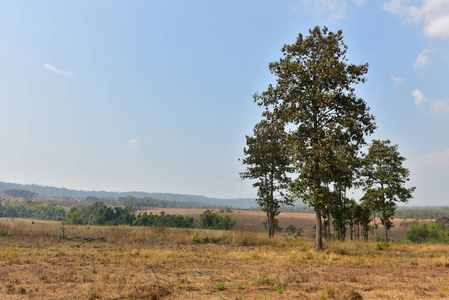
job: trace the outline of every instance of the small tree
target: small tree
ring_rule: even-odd
[[[257,181],[252,185],[258,189],[258,196],[256,200],[258,204],[267,216],[267,222],[268,236],[273,238],[275,226],[275,217],[280,213],[279,209],[281,205],[293,205],[293,199],[284,198],[282,191],[288,187],[289,179],[286,174],[291,170],[289,163],[289,159],[285,152],[284,146],[286,139],[286,134],[283,127],[279,124],[267,119],[255,125],[254,130],[254,136],[246,136],[247,145],[244,149],[245,158],[243,160],[243,164],[247,165],[247,171],[240,173],[241,179],[256,179]],[[280,198],[275,197],[275,192],[280,192]]]
[[[364,187],[365,195],[361,199],[376,211],[380,211],[382,223],[385,229],[385,241],[388,241],[388,230],[392,227],[391,219],[396,209],[396,203],[401,202],[405,203],[412,197],[412,193],[416,187],[406,188],[405,185],[409,179],[409,170],[401,165],[405,159],[398,153],[398,145],[391,145],[389,140],[384,141],[374,140],[368,150],[368,153],[364,155],[363,163],[364,167],[362,174],[364,177]]]

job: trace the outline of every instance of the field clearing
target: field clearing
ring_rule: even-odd
[[[401,243],[392,243],[382,251],[376,249],[376,242],[324,242],[324,252],[315,253],[313,240],[309,238],[295,239],[286,235],[280,235],[270,240],[262,233],[242,231],[222,231],[179,229],[156,227],[89,227],[67,226],[70,240],[59,239],[59,226],[18,224],[14,225],[0,225],[0,232],[10,232],[8,236],[0,236],[0,299],[256,299],[449,299],[449,245],[413,245]],[[213,243],[194,244],[192,236],[196,231],[203,237],[208,236]],[[89,238],[103,238],[90,242],[85,242]],[[223,291],[217,288],[222,283]]]
[[[240,210],[236,209],[231,213],[227,213],[233,218],[237,218],[236,229],[260,232],[266,232],[263,223],[266,219],[265,213],[261,211]],[[293,225],[297,228],[302,228],[304,231],[303,235],[305,236],[312,237],[315,232],[314,227],[316,223],[315,214],[311,213],[280,213],[277,217],[279,220],[279,225],[285,229],[289,224]],[[153,208],[155,209],[138,211],[137,213],[141,213],[145,212],[149,213],[158,214],[162,211],[168,214],[178,214],[191,217],[198,219],[201,213],[203,213],[206,209],[165,208],[164,208]],[[416,221],[412,219],[405,220],[403,219],[393,219],[394,226],[389,232],[389,237],[394,240],[398,241],[402,241],[404,236],[408,229],[408,225]],[[380,218],[375,221],[378,225],[377,233],[379,237],[384,236],[384,229],[380,222]],[[224,216],[219,209],[211,209],[211,211]],[[430,223],[432,220],[419,220],[419,223]],[[370,231],[370,238],[374,238],[373,233]],[[347,235],[349,239],[349,231]]]
[[[33,221],[35,225],[57,225],[62,223],[61,221],[45,220],[34,219],[20,218],[13,218],[15,219],[9,218],[1,218],[0,216],[0,224],[7,224],[11,225],[16,224],[33,224]]]

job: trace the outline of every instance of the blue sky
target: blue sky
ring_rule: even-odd
[[[342,28],[350,62],[358,64],[368,62],[370,66],[366,84],[357,87],[357,95],[368,103],[379,127],[371,139],[390,139],[407,159],[406,166],[411,170],[411,183],[417,187],[410,205],[449,205],[446,189],[449,182],[449,23],[449,0],[404,1],[400,0],[369,1],[357,0],[205,1],[0,1],[0,180],[25,184],[32,183],[85,190],[138,191],[193,194],[224,198],[256,197],[250,181],[241,181],[237,172],[245,170],[238,159],[242,157],[245,137],[259,120],[261,111],[253,102],[252,94],[263,91],[275,80],[268,70],[268,63],[280,59],[282,45],[293,43],[299,33],[307,34],[314,25],[327,26],[334,31]]]

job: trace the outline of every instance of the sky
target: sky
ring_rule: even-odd
[[[390,139],[392,144],[398,144],[401,155],[407,158],[404,164],[411,172],[409,186],[417,186],[410,205],[448,205],[449,161],[449,0],[394,0],[372,1],[362,0],[196,1],[118,1],[114,0],[46,1],[0,0],[0,181],[28,184],[37,184],[85,190],[164,192],[200,195],[221,198],[251,198],[257,195],[251,181],[241,181],[238,173],[245,170],[238,158],[242,158],[246,135],[251,135],[253,126],[261,119],[261,109],[253,103],[253,94],[264,91],[276,78],[269,72],[268,64],[281,58],[281,46],[294,43],[299,33],[307,36],[309,28],[327,26],[332,32],[342,28],[350,64],[369,63],[367,82],[356,87],[356,94],[367,102],[379,128],[368,139]]]

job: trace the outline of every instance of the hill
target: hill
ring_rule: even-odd
[[[153,193],[137,191],[123,192],[93,191],[86,191],[55,187],[32,184],[27,184],[9,183],[0,181],[0,192],[13,189],[21,189],[28,190],[35,193],[42,197],[50,197],[59,198],[63,197],[74,198],[99,197],[97,198],[116,198],[130,196],[141,198],[147,197],[151,197],[156,199],[183,202],[195,202],[218,207],[221,206],[228,206],[236,208],[246,209],[257,206],[255,199],[246,198],[230,199],[224,199],[214,198],[196,195],[177,194],[169,193]]]

